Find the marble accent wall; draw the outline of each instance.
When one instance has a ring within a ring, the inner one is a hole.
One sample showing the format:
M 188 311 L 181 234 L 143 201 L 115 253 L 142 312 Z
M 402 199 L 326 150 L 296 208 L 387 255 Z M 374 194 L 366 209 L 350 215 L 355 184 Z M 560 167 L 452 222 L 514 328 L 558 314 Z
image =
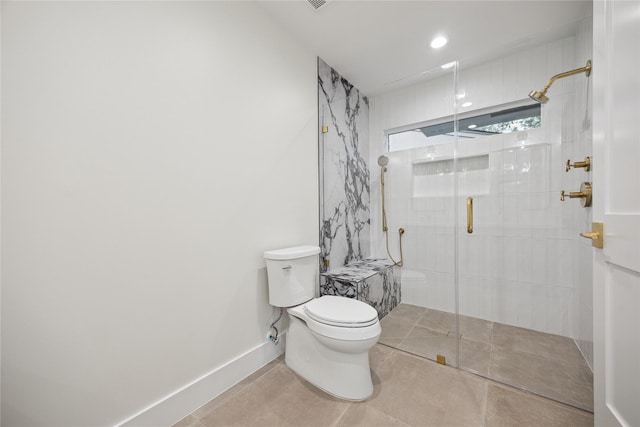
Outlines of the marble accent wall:
M 369 154 L 369 99 L 335 70 L 318 58 L 319 143 L 320 179 L 320 231 L 321 261 L 321 271 L 346 265 L 348 263 L 366 258 L 370 251 L 370 175 L 368 162 Z M 322 130 L 326 125 L 327 131 Z
M 387 259 L 368 258 L 364 260 L 354 262 L 322 274 L 320 289 L 320 295 L 335 295 L 359 299 L 377 310 L 380 320 L 399 304 L 401 298 L 400 275 L 400 268 Z

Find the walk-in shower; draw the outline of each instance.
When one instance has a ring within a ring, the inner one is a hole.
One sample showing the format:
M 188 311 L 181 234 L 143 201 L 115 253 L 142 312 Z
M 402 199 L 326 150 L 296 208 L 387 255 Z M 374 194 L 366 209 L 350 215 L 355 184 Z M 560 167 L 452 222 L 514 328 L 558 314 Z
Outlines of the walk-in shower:
M 540 41 L 513 54 L 481 61 L 461 61 L 449 71 L 438 69 L 427 72 L 430 80 L 376 96 L 371 100 L 370 127 L 371 148 L 381 170 L 378 184 L 383 197 L 372 201 L 372 246 L 375 256 L 383 256 L 390 237 L 384 232 L 402 220 L 405 233 L 401 304 L 381 321 L 383 330 L 380 343 L 586 410 L 593 409 L 591 244 L 579 234 L 591 228 L 591 208 L 560 201 L 561 190 L 578 189 L 582 182 L 591 182 L 591 168 L 580 167 L 576 159 L 592 158 L 589 119 L 591 115 L 590 79 L 567 79 L 550 104 L 546 93 L 556 80 L 579 73 L 589 74 L 592 65 L 557 74 L 569 64 L 582 64 L 591 57 L 590 24 L 586 21 L 571 35 L 551 41 L 541 36 Z M 492 117 L 504 111 L 520 111 L 532 105 L 525 89 L 546 80 L 553 75 L 542 91 L 528 94 L 543 107 L 507 119 L 481 122 L 478 118 Z M 567 159 L 576 166 L 566 170 Z M 397 137 L 401 131 L 407 137 L 401 141 Z M 397 241 L 392 232 L 391 247 Z

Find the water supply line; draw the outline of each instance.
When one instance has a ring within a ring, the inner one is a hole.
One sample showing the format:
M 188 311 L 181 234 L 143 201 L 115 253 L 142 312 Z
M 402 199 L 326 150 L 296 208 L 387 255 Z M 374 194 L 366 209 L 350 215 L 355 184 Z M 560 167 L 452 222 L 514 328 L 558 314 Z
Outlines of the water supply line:
M 387 156 L 381 155 L 378 159 L 378 163 L 381 168 L 381 194 L 382 216 L 382 229 L 385 234 L 386 250 L 388 255 L 392 262 L 400 267 L 404 266 L 403 265 L 403 261 L 402 238 L 405 231 L 402 227 L 398 229 L 399 237 L 400 259 L 398 263 L 391 254 L 389 248 L 389 241 L 387 221 L 386 215 L 385 200 L 385 192 L 384 175 L 387 170 L 387 165 L 389 160 Z
M 279 343 L 279 337 L 278 339 L 279 332 L 275 325 L 282 318 L 283 314 L 283 308 L 280 308 L 280 312 L 278 318 L 272 323 L 270 327 L 270 331 L 274 331 L 269 333 L 268 338 L 271 341 L 276 345 Z

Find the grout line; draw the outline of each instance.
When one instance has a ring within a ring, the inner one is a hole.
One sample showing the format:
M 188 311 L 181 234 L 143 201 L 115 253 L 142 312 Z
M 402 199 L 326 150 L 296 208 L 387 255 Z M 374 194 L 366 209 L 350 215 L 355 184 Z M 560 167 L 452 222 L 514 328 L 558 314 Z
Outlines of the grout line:
M 350 408 L 356 404 L 352 403 L 348 403 L 345 408 L 342 412 L 337 418 L 331 425 L 331 427 L 333 427 L 337 426 L 340 421 L 345 415 Z
M 394 347 L 388 347 L 392 349 L 391 350 L 389 353 L 378 366 L 377 368 L 383 367 L 381 366 L 386 363 L 387 363 L 387 361 L 391 359 L 391 356 L 398 350 Z

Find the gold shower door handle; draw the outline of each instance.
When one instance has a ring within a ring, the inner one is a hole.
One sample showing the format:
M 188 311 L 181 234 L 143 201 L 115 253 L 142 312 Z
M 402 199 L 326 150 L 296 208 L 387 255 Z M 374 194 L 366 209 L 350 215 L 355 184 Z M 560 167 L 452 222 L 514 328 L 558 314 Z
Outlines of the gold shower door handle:
M 467 197 L 467 233 L 469 234 L 473 233 L 473 198 L 471 197 Z

